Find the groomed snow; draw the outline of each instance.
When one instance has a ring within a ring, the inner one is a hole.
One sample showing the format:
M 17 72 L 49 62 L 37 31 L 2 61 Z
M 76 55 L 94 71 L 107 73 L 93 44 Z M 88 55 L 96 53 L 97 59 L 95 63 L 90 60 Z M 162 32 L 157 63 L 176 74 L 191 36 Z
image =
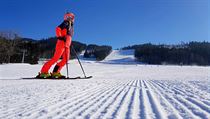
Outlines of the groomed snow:
M 104 62 L 100 62 L 81 60 L 87 75 L 92 75 L 93 79 L 77 80 L 32 80 L 28 79 L 24 80 L 19 79 L 22 77 L 31 77 L 37 75 L 42 65 L 16 64 L 6 64 L 0 65 L 0 119 L 65 119 L 79 118 L 104 119 L 108 118 L 127 119 L 139 119 L 137 118 L 146 119 L 165 118 L 174 119 L 178 118 L 191 119 L 210 119 L 210 67 L 188 66 L 172 66 L 150 65 L 142 65 L 133 63 L 124 65 L 120 59 L 130 57 L 132 56 L 124 55 L 127 53 L 120 54 L 121 51 L 115 51 Z M 82 73 L 78 63 L 76 60 L 71 60 L 69 65 L 70 77 L 82 76 Z M 66 75 L 66 70 L 64 66 L 62 73 Z M 107 63 L 113 59 L 119 59 L 114 62 Z
M 134 50 L 114 50 L 105 58 L 106 59 L 102 61 L 103 63 L 114 64 L 136 64 L 137 62 L 135 60 L 134 54 Z

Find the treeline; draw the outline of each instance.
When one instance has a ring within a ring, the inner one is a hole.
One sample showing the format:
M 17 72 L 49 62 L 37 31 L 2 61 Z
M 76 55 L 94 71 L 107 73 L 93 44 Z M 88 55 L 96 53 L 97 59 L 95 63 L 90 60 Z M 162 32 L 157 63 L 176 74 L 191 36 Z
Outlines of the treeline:
M 52 37 L 50 38 L 44 39 L 37 41 L 36 41 L 38 45 L 40 50 L 39 52 L 39 56 L 40 58 L 44 58 L 49 59 L 53 57 L 55 51 L 56 41 L 57 43 L 57 39 L 56 37 Z M 85 50 L 87 46 L 86 44 L 75 41 L 72 41 L 72 45 L 73 45 L 76 52 L 78 54 Z M 71 48 L 70 54 L 72 59 L 75 58 L 76 55 L 73 50 L 71 46 L 70 48 Z
M 5 63 L 24 63 L 37 64 L 39 60 L 44 60 L 52 58 L 54 54 L 57 40 L 56 37 L 52 37 L 45 39 L 37 40 L 26 38 L 22 38 L 20 37 L 16 34 L 12 32 L 0 32 L 0 64 Z M 76 58 L 76 54 L 79 54 L 83 51 L 85 51 L 85 53 L 84 57 L 88 58 L 93 57 L 97 59 L 95 60 L 102 60 L 111 52 L 112 48 L 111 46 L 107 46 L 89 45 L 87 46 L 86 44 L 75 41 L 72 41 L 72 45 L 74 48 L 76 52 L 70 47 L 71 59 Z
M 112 51 L 112 47 L 111 46 L 107 46 L 103 45 L 105 46 L 100 46 L 93 44 L 89 45 L 88 45 L 85 51 L 84 56 L 86 58 L 96 58 L 96 60 L 100 61 L 106 58 L 111 52 Z
M 8 39 L 3 37 L 0 37 L 0 63 L 19 63 L 23 62 L 24 63 L 37 64 L 40 59 L 48 59 L 52 57 L 53 57 L 57 40 L 56 37 L 52 37 L 47 39 L 37 40 L 30 39 L 17 37 L 17 38 L 12 39 Z M 72 43 L 77 53 L 80 53 L 86 49 L 86 44 L 81 43 L 79 42 L 73 41 Z M 75 58 L 75 54 L 71 48 L 71 58 Z
M 37 63 L 38 59 L 38 53 L 37 55 L 38 49 L 38 45 L 36 43 L 29 39 L 23 39 L 16 37 L 18 38 L 13 39 L 13 40 L 2 37 L 0 37 L 0 63 L 11 63 L 24 62 L 24 61 L 32 64 Z
M 138 61 L 145 63 L 152 64 L 165 64 L 192 65 L 210 65 L 210 43 L 208 42 L 192 42 L 188 43 L 180 45 L 154 45 L 150 43 L 146 44 L 130 46 L 123 48 L 124 49 L 135 49 L 135 57 L 136 57 Z

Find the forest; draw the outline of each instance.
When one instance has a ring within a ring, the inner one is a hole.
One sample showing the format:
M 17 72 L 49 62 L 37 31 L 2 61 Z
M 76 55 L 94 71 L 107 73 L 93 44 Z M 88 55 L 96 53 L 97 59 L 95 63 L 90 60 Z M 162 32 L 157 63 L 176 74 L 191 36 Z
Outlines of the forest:
M 37 40 L 26 38 L 22 38 L 15 34 L 11 33 L 5 35 L 0 33 L 0 63 L 24 63 L 37 64 L 39 60 L 44 60 L 49 59 L 54 56 L 53 55 L 55 51 L 56 41 L 57 43 L 57 38 L 55 37 L 46 38 L 46 39 Z M 70 48 L 71 50 L 70 53 L 71 59 L 72 59 L 76 58 L 76 54 L 80 54 L 84 50 L 86 55 L 87 53 L 88 55 L 90 48 L 93 45 L 88 45 L 76 41 L 72 41 L 72 45 L 76 52 L 77 53 L 75 53 L 71 46 Z M 94 51 L 91 53 L 95 53 L 91 55 L 99 61 L 102 60 L 111 52 L 112 48 L 111 46 L 101 46 L 95 45 Z M 85 58 L 89 58 L 88 56 Z
M 159 44 L 157 45 L 149 43 L 142 44 L 124 47 L 122 48 L 123 50 L 128 49 L 134 49 L 135 51 L 134 55 L 137 61 L 148 64 L 164 64 L 187 65 L 204 65 L 202 66 L 210 65 L 210 43 L 205 41 L 201 42 L 193 41 L 188 43 L 183 43 L 176 45 L 171 45 Z M 4 34 L 0 33 L 0 63 L 24 63 L 37 64 L 40 59 L 43 60 L 49 59 L 53 56 L 56 43 L 57 40 L 56 37 L 52 37 L 44 39 L 38 40 L 31 39 L 27 38 L 20 38 L 17 34 L 11 33 Z M 81 43 L 77 41 L 72 41 L 72 45 L 77 53 L 75 53 L 71 46 L 70 58 L 72 59 L 76 58 L 76 54 L 80 54 L 84 50 L 84 58 L 95 58 L 98 62 L 104 59 L 112 52 L 112 47 L 105 45 L 101 46 L 94 44 L 89 44 Z
M 204 42 L 195 42 L 183 43 L 179 45 L 163 45 L 165 44 L 156 45 L 149 43 L 145 44 L 135 45 L 122 48 L 124 49 L 135 49 L 135 56 L 138 61 L 149 64 L 166 64 L 185 65 L 201 65 L 205 66 L 206 65 L 210 65 L 210 43 L 208 42 L 202 41 Z

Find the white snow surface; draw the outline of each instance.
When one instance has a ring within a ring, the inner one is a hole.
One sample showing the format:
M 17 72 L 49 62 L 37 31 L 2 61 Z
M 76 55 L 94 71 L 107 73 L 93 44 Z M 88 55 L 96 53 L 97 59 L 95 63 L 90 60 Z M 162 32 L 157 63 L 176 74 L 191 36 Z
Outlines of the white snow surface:
M 119 51 L 115 50 L 102 62 L 81 60 L 87 76 L 92 75 L 93 79 L 61 80 L 50 80 L 44 79 L 40 80 L 36 79 L 19 79 L 22 77 L 34 77 L 40 70 L 42 64 L 35 65 L 23 64 L 6 64 L 0 65 L 0 119 L 82 119 L 108 119 L 164 119 L 210 119 L 210 67 L 192 66 L 153 65 L 134 64 L 135 60 L 132 55 L 132 51 Z M 77 60 L 69 60 L 69 77 L 83 76 Z M 66 74 L 66 68 L 64 67 L 61 73 Z M 128 63 L 124 60 L 129 58 L 128 62 L 134 62 L 132 63 Z
M 137 62 L 135 60 L 134 54 L 134 50 L 114 50 L 110 53 L 111 54 L 107 56 L 102 62 L 110 64 L 136 64 Z

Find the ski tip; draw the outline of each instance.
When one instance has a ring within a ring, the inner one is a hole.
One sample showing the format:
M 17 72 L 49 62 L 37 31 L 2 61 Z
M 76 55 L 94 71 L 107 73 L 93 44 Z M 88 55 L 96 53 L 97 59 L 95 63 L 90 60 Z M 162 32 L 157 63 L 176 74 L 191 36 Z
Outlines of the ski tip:
M 92 76 L 86 76 L 88 77 L 84 77 L 88 79 L 94 77 Z

